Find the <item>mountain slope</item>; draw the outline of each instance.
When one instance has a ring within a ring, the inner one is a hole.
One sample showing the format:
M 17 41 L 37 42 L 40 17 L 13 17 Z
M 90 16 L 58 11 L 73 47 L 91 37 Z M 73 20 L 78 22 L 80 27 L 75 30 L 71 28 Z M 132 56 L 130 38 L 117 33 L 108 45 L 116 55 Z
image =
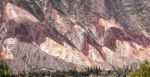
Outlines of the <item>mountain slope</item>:
M 10 67 L 15 71 L 18 65 L 25 64 L 21 66 L 26 66 L 26 63 L 29 63 L 31 66 L 37 63 L 41 64 L 44 68 L 51 68 L 56 65 L 56 69 L 62 67 L 61 69 L 65 69 L 72 64 L 76 67 L 77 66 L 90 66 L 88 67 L 97 66 L 107 69 L 111 69 L 111 65 L 118 67 L 122 67 L 125 65 L 130 65 L 136 61 L 150 60 L 150 52 L 149 54 L 150 48 L 149 49 L 150 42 L 148 21 L 149 19 L 149 5 L 148 0 L 96 0 L 76 0 L 72 1 L 68 0 L 46 0 L 42 1 L 38 0 L 33 1 L 31 0 L 13 0 L 7 1 L 1 0 L 0 3 L 3 6 L 0 11 L 0 16 L 1 22 L 0 20 L 1 32 L 0 34 L 1 38 L 1 58 L 5 59 Z M 38 52 L 42 58 L 44 53 L 47 59 L 45 64 L 38 56 L 32 56 Z M 31 60 L 26 62 L 20 63 L 24 57 L 24 55 L 28 55 L 24 58 Z M 14 60 L 17 66 L 12 66 Z M 7 41 L 8 39 L 12 39 L 11 41 Z M 25 68 L 21 68 L 22 70 L 26 70 Z M 6 43 L 10 43 L 10 45 Z M 61 63 L 65 63 L 64 65 Z M 55 60 L 58 59 L 59 61 Z M 50 64 L 52 65 L 45 65 Z M 41 66 L 37 65 L 39 67 Z

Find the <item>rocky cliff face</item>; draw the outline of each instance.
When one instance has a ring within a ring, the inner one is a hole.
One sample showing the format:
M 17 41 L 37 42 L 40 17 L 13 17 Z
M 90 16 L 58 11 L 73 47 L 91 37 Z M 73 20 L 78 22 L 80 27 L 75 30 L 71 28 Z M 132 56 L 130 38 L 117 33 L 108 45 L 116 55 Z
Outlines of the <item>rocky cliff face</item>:
M 147 0 L 72 0 L 29 0 L 1 0 L 0 3 L 1 7 L 0 8 L 0 42 L 1 58 L 5 60 L 14 73 L 17 73 L 21 71 L 29 71 L 36 68 L 42 68 L 60 70 L 64 70 L 73 69 L 76 67 L 87 67 L 98 66 L 105 69 L 111 69 L 112 65 L 120 68 L 126 65 L 129 65 L 135 62 L 146 60 L 150 60 L 150 43 L 149 20 L 150 2 Z

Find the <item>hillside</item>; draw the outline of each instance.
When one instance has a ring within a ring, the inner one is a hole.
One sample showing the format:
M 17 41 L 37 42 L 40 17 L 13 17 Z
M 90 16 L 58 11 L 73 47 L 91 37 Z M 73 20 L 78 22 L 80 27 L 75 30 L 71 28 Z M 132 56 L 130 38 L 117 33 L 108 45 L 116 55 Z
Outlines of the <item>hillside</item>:
M 148 0 L 0 0 L 0 17 L 0 57 L 7 63 L 8 67 L 12 69 L 13 73 L 18 73 L 22 71 L 28 72 L 36 68 L 48 69 L 59 70 L 67 70 L 77 68 L 78 70 L 82 70 L 81 66 L 82 67 L 92 67 L 96 66 L 106 70 L 113 69 L 112 66 L 120 68 L 134 64 L 146 60 L 150 61 L 150 29 L 149 25 L 150 15 L 150 1 Z

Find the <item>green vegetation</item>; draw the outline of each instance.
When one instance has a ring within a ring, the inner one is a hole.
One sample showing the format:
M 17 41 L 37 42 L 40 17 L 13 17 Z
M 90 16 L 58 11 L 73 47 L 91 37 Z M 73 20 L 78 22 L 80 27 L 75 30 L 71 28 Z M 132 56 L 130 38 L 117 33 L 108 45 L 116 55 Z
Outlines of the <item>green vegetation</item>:
M 87 68 L 83 71 L 80 71 L 80 72 L 75 69 L 74 70 L 64 71 L 56 71 L 49 69 L 51 70 L 40 71 L 40 69 L 36 69 L 33 71 L 29 73 L 23 72 L 19 74 L 15 75 L 12 75 L 10 70 L 4 61 L 0 61 L 0 77 L 64 77 L 68 76 L 75 77 L 82 77 L 80 76 L 84 77 L 88 77 L 89 75 L 98 76 L 107 76 L 113 73 L 112 71 L 104 71 L 103 69 L 103 71 L 99 68 L 97 67 Z
M 135 70 L 137 71 L 131 72 L 129 73 L 127 77 L 150 77 L 150 63 L 147 61 L 145 61 L 141 64 L 140 65 L 139 69 Z
M 75 69 L 74 70 L 64 71 L 58 71 L 50 70 L 40 71 L 37 69 L 35 69 L 39 71 L 40 72 L 35 71 L 29 72 L 31 73 L 26 73 L 24 72 L 17 75 L 12 75 L 10 70 L 6 64 L 5 62 L 1 61 L 0 62 L 0 77 L 64 77 L 68 76 L 77 77 L 87 77 L 91 75 L 96 77 L 97 76 L 103 76 L 105 77 L 110 76 L 117 77 L 116 72 L 113 70 L 101 70 L 101 69 L 97 67 L 87 68 L 83 71 L 80 71 L 80 72 Z M 141 65 L 140 63 L 139 69 L 138 69 L 135 71 L 129 72 L 128 75 L 126 74 L 127 76 L 128 77 L 150 77 L 150 63 L 148 61 L 144 61 Z M 126 77 L 126 76 L 120 76 L 122 77 Z
M 2 61 L 0 61 L 0 77 L 10 77 L 11 74 L 9 69 L 7 65 Z

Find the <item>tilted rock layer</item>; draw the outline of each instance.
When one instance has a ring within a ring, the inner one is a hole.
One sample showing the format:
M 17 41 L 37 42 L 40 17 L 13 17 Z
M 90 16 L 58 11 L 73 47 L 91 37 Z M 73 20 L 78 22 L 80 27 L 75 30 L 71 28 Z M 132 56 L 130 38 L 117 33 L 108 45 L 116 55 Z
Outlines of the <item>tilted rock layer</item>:
M 0 57 L 5 60 L 8 65 L 13 71 L 14 73 L 18 73 L 20 71 L 29 71 L 33 69 L 38 68 L 61 70 L 66 70 L 70 69 L 79 68 L 83 66 L 88 67 L 98 66 L 105 69 L 111 69 L 111 65 L 112 66 L 123 68 L 125 65 L 129 65 L 135 62 L 146 60 L 150 61 L 150 41 L 149 22 L 150 18 L 149 12 L 150 2 L 147 0 L 72 0 L 36 0 L 1 0 L 0 3 L 1 7 L 0 8 Z

